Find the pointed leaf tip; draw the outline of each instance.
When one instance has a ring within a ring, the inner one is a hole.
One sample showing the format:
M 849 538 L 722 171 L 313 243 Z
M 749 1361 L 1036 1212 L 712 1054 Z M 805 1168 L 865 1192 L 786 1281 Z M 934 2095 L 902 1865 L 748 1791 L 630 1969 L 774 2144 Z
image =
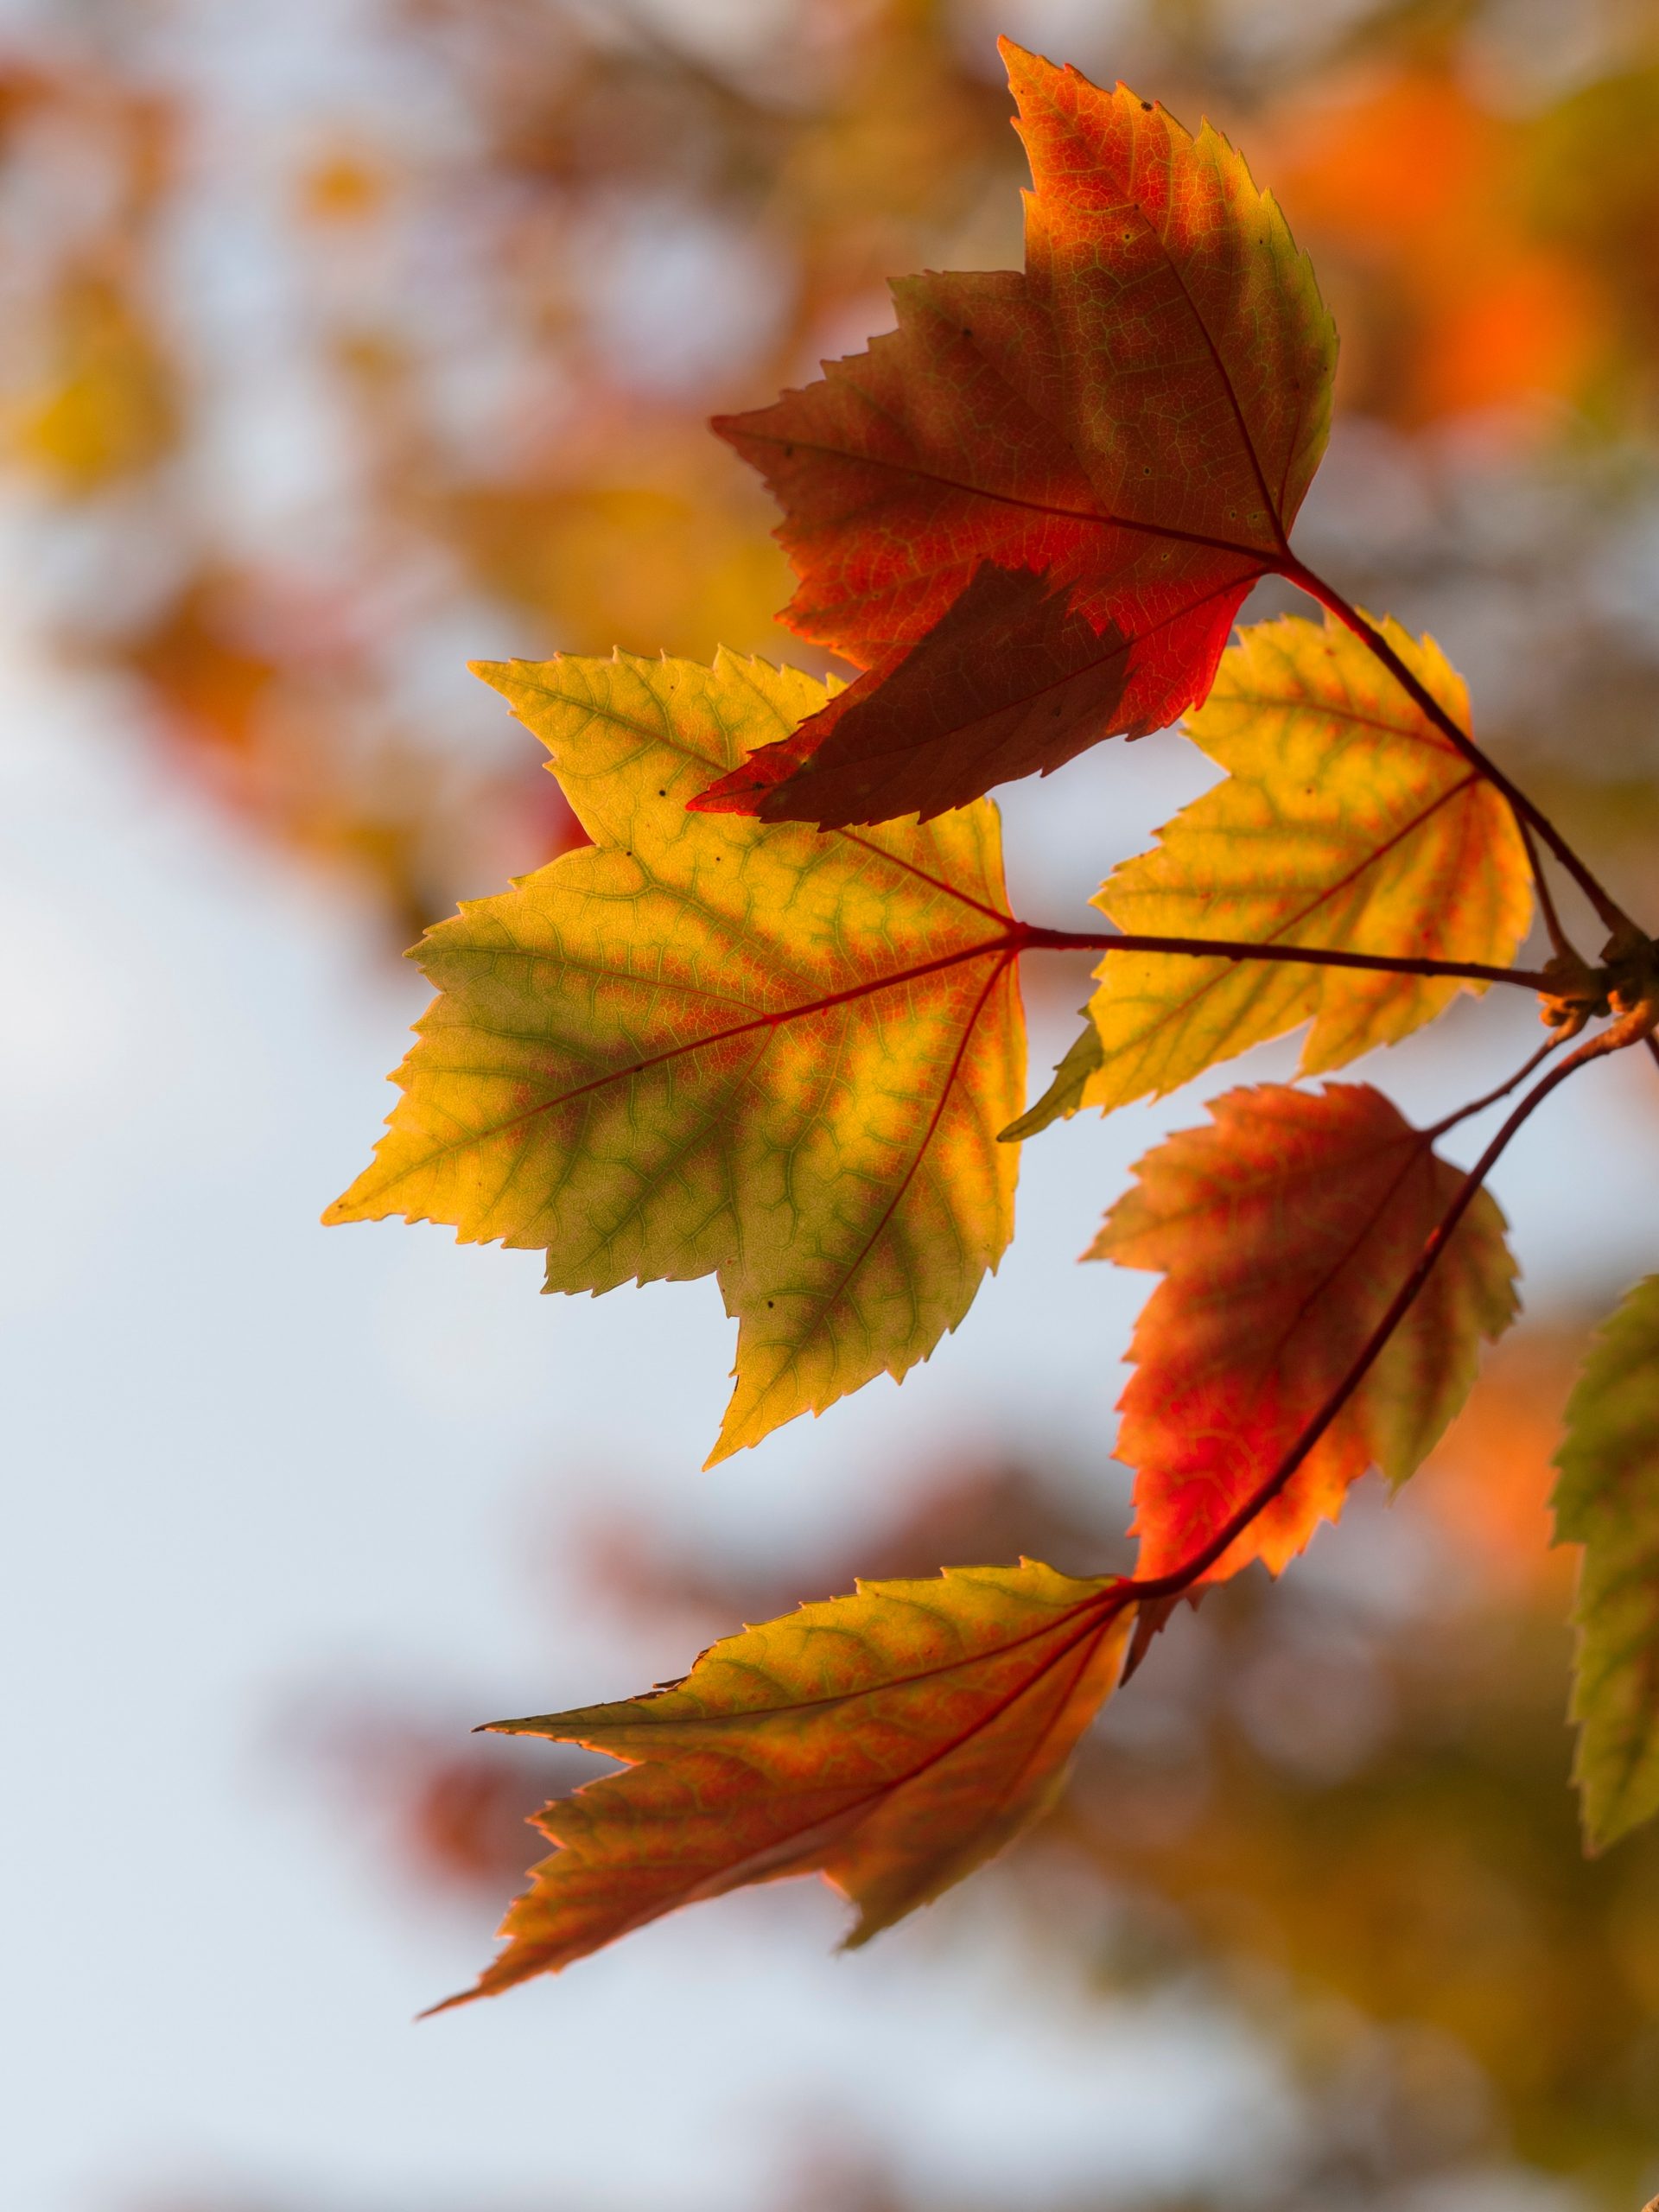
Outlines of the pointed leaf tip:
M 762 473 L 785 511 L 779 534 L 801 578 L 785 619 L 802 634 L 843 652 L 865 670 L 832 714 L 817 718 L 754 810 L 766 818 L 832 825 L 936 814 L 1010 779 L 1052 769 L 1106 736 L 1149 734 L 1207 694 L 1235 615 L 1253 583 L 1287 558 L 1289 528 L 1325 447 L 1334 365 L 1335 332 L 1277 207 L 1258 192 L 1236 152 L 1211 131 L 1195 140 L 1163 111 L 1121 86 L 1112 93 L 1005 39 L 1000 41 L 1032 170 L 1025 272 L 925 274 L 895 286 L 899 327 L 772 407 L 721 420 L 721 433 Z M 1126 289 L 1137 299 L 1133 344 L 1119 343 Z
M 1344 1378 L 1460 1187 L 1464 1176 L 1370 1086 L 1331 1084 L 1318 1094 L 1273 1084 L 1235 1090 L 1210 1103 L 1212 1125 L 1170 1136 L 1137 1164 L 1135 1187 L 1109 1211 L 1087 1256 L 1163 1274 L 1135 1330 L 1116 1454 L 1134 1469 L 1139 1576 L 1155 1576 L 1183 1567 L 1266 1482 Z M 1515 1317 L 1515 1272 L 1497 1205 L 1483 1191 L 1463 1217 L 1424 1287 L 1369 1374 L 1282 1491 L 1236 1539 L 1205 1580 L 1223 1580 L 1257 1557 L 1276 1573 L 1306 1546 L 1322 1520 L 1337 1518 L 1348 1487 L 1374 1464 L 1397 1484 L 1431 1450 L 1471 1388 L 1482 1340 L 1493 1341 Z
M 736 1387 L 715 1453 L 719 1459 L 885 1372 L 900 1376 L 959 1321 L 1011 1236 L 1017 1160 L 994 1140 L 1023 1095 L 1023 1033 L 995 811 L 987 804 L 850 839 L 686 811 L 686 804 L 758 742 L 785 737 L 827 690 L 800 672 L 723 653 L 715 667 L 630 657 L 511 664 L 499 686 L 549 753 L 563 788 L 592 841 L 433 930 L 417 956 L 440 994 L 397 1079 L 404 1093 L 371 1166 L 329 1212 L 333 1222 L 395 1215 L 451 1223 L 463 1239 L 546 1250 L 549 1290 L 601 1292 L 626 1282 L 716 1275 L 739 1329 Z
M 547 1808 L 537 1821 L 556 1847 L 502 1924 L 506 1948 L 474 1987 L 435 2011 L 563 1967 L 677 1906 L 785 1874 L 822 1873 L 859 1909 L 844 1948 L 853 1948 L 961 1879 L 1044 1812 L 1058 1793 L 1077 1740 L 1119 1678 L 1134 1612 L 1115 1600 L 1116 1580 L 1077 1580 L 1027 1560 L 1016 1567 L 949 1570 L 933 1580 L 861 1583 L 855 1596 L 813 1604 L 715 1643 L 679 1685 L 639 1699 L 544 1719 L 537 1732 L 607 1753 L 626 1766 Z
M 1207 703 L 1185 718 L 1185 734 L 1228 775 L 1163 828 L 1156 848 L 1119 866 L 1094 901 L 1121 931 L 1504 966 L 1513 960 L 1530 924 L 1533 894 L 1528 854 L 1506 802 L 1463 760 L 1347 628 L 1333 622 L 1287 617 L 1249 626 L 1225 654 Z M 1323 1073 L 1414 1033 L 1480 982 L 1333 967 L 1112 952 L 1101 960 L 1087 1032 L 1063 1067 L 1074 1082 L 1059 1100 L 1059 1079 L 1037 1111 L 1114 1107 L 1176 1089 L 1219 1062 L 1311 1021 L 1299 1072 Z M 1469 710 L 1465 686 L 1436 645 L 1385 623 L 1387 640 L 1442 705 L 1461 721 Z

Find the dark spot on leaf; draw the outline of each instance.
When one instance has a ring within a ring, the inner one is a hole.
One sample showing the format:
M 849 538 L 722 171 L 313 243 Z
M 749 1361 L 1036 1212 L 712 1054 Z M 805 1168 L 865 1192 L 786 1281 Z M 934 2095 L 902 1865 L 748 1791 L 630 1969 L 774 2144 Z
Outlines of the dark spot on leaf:
M 1154 104 L 1147 100 L 1142 100 L 1141 104 L 1143 111 L 1150 112 Z

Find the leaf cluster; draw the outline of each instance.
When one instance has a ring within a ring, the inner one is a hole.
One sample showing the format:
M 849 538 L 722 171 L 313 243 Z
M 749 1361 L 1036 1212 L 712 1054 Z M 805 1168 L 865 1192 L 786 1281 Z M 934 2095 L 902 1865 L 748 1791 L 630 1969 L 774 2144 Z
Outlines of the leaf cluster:
M 1515 1267 L 1486 1179 L 1517 1129 L 1580 1067 L 1654 1039 L 1659 954 L 1556 827 L 1474 741 L 1464 686 L 1435 644 L 1363 613 L 1292 551 L 1290 531 L 1327 437 L 1337 340 L 1306 256 L 1226 140 L 1004 43 L 1031 170 L 1023 270 L 915 277 L 895 288 L 898 330 L 771 407 L 716 425 L 773 488 L 800 586 L 785 619 L 857 668 L 844 687 L 743 658 L 518 662 L 482 671 L 537 737 L 589 842 L 431 931 L 416 956 L 437 988 L 377 1156 L 327 1217 L 425 1219 L 545 1254 L 550 1291 L 714 1275 L 738 1328 L 735 1385 L 714 1457 L 927 1358 L 1008 1245 L 1020 1145 L 1060 1116 L 1173 1090 L 1255 1044 L 1306 1026 L 1300 1075 L 1334 1071 L 1496 984 L 1537 995 L 1547 1041 L 1521 1071 L 1421 1131 L 1367 1084 L 1264 1085 L 1230 1092 L 1146 1157 L 1084 1256 L 1160 1275 L 1135 1333 L 1117 1451 L 1135 1471 L 1135 1573 L 1075 1580 L 1032 1561 L 876 1584 L 723 1639 L 678 1683 L 622 1703 L 499 1725 L 607 1751 L 626 1768 L 540 1816 L 553 1844 L 476 1994 L 560 1966 L 678 1904 L 788 1872 L 822 1872 L 860 1907 L 857 1942 L 957 1879 L 1052 1802 L 1080 1735 L 1173 1611 L 1255 1559 L 1279 1573 L 1371 1465 L 1401 1484 L 1432 1451 L 1516 1309 Z M 1612 1324 L 1573 1402 L 1560 1508 L 1562 1535 L 1586 1545 L 1577 1698 L 1587 1833 L 1603 1843 L 1659 1807 L 1659 1610 L 1653 1605 L 1656 1315 L 1648 1285 Z M 1101 887 L 1107 930 L 1060 931 L 1012 913 L 991 787 L 1181 718 L 1224 779 Z M 1101 956 L 1084 1030 L 1042 1099 L 1027 1108 L 1019 962 L 1083 946 Z M 1324 609 L 1230 632 L 1249 592 L 1273 575 Z M 1467 1171 L 1438 1148 L 1455 1124 L 1522 1093 Z M 1570 885 L 1607 935 L 1592 961 L 1567 936 L 1554 894 Z M 1545 967 L 1515 966 L 1536 900 L 1552 947 Z

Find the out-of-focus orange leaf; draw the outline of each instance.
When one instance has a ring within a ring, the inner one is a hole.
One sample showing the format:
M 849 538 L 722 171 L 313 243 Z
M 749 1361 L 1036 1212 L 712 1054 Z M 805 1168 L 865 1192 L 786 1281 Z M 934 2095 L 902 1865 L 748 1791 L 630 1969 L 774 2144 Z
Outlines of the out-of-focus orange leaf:
M 1411 426 L 1459 414 L 1573 396 L 1583 384 L 1606 340 L 1609 319 L 1604 288 L 1577 257 L 1539 232 L 1528 180 L 1532 156 L 1528 126 L 1483 106 L 1463 81 L 1443 69 L 1417 67 L 1382 77 L 1343 96 L 1306 99 L 1275 118 L 1275 181 L 1295 222 L 1330 263 L 1352 356 L 1354 396 L 1366 409 Z
M 781 746 L 721 781 L 701 804 L 835 826 L 944 811 L 1009 778 L 1052 769 L 1113 732 L 1139 736 L 1166 723 L 1207 690 L 1234 616 L 1250 585 L 1285 557 L 1287 534 L 1325 444 L 1336 340 L 1307 261 L 1233 149 L 1206 124 L 1197 137 L 1122 86 L 1110 92 L 1003 41 L 1032 169 L 1024 273 L 925 275 L 894 286 L 899 329 L 770 408 L 716 424 L 765 475 L 787 511 L 780 535 L 803 579 L 785 618 L 798 632 L 868 664 L 868 672 Z
M 1211 1104 L 1213 1127 L 1175 1134 L 1137 1164 L 1137 1185 L 1111 1210 L 1087 1255 L 1164 1273 L 1135 1331 L 1116 1453 L 1135 1469 L 1140 1576 L 1159 1575 L 1183 1567 L 1263 1484 L 1347 1373 L 1459 1187 L 1463 1176 L 1370 1086 L 1327 1084 L 1320 1094 L 1271 1085 L 1232 1091 Z M 1471 1387 L 1481 1338 L 1496 1339 L 1516 1313 L 1515 1274 L 1497 1204 L 1483 1191 L 1463 1217 L 1425 1287 L 1358 1389 L 1287 1484 L 1209 1572 L 1219 1580 L 1258 1557 L 1275 1573 L 1307 1543 L 1321 1519 L 1337 1517 L 1348 1486 L 1375 1463 L 1397 1484 L 1410 1475 L 1444 1430 Z
M 817 1603 L 714 1644 L 683 1681 L 621 1703 L 493 1725 L 499 1730 L 575 1742 L 627 1761 L 630 1771 L 604 1779 L 546 1808 L 537 1823 L 558 1847 L 502 1924 L 507 1948 L 457 2004 L 562 1967 L 675 1908 L 759 1881 L 819 1872 L 860 1908 L 854 1946 L 939 1894 L 993 1854 L 1052 1802 L 1077 1739 L 1117 1681 L 1131 1620 L 1108 1580 L 1077 1581 L 1033 1561 L 1014 1567 L 953 1569 L 931 1580 L 863 1584 L 855 1596 Z
M 1495 1348 L 1465 1405 L 1431 1456 L 1426 1480 L 1412 1486 L 1413 1510 L 1439 1525 L 1452 1540 L 1455 1556 L 1471 1566 L 1497 1595 L 1518 1598 L 1535 1595 L 1541 1605 L 1558 1602 L 1575 1572 L 1571 1553 L 1553 1547 L 1548 1501 L 1565 1405 L 1586 1346 L 1582 1329 L 1532 1325 L 1517 1330 Z
M 550 779 L 517 771 L 461 774 L 437 753 L 385 724 L 374 676 L 348 614 L 283 577 L 239 570 L 206 570 L 189 580 L 144 629 L 107 647 L 110 658 L 140 681 L 174 763 L 240 823 L 307 861 L 320 861 L 373 887 L 404 944 L 453 904 L 448 844 L 465 833 L 516 867 L 533 866 L 586 842 L 574 815 Z
M 218 579 L 198 578 L 164 609 L 150 628 L 130 641 L 123 658 L 143 679 L 177 732 L 193 745 L 235 756 L 246 757 L 257 745 L 257 714 L 277 677 L 281 664 L 268 645 L 254 643 L 245 625 L 238 625 L 228 590 Z
M 319 157 L 306 172 L 301 183 L 300 208 L 308 220 L 321 225 L 352 225 L 372 219 L 385 208 L 390 188 L 390 176 L 383 165 L 347 147 L 340 147 Z
M 1539 397 L 1571 397 L 1585 380 L 1605 337 L 1606 319 L 1600 294 L 1584 271 L 1561 253 L 1519 246 L 1484 255 L 1478 283 L 1459 287 L 1449 279 L 1437 294 L 1425 289 L 1422 342 L 1414 379 L 1417 407 L 1427 420 L 1491 409 Z

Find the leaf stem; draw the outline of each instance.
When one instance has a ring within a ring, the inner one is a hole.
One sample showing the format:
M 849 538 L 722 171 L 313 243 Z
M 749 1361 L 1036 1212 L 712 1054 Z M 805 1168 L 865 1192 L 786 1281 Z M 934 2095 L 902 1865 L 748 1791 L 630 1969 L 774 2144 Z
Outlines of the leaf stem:
M 1605 925 L 1615 933 L 1636 927 L 1545 814 L 1490 759 L 1408 667 L 1384 635 L 1333 587 L 1292 555 L 1281 565 L 1280 573 L 1337 618 L 1363 642 L 1446 738 L 1507 800 L 1520 822 L 1530 826 L 1577 882 Z
M 1554 902 L 1553 895 L 1531 824 L 1523 818 L 1517 817 L 1517 826 L 1527 852 L 1541 912 L 1553 950 L 1557 957 L 1583 961 L 1567 936 Z
M 1441 1218 L 1426 1241 L 1418 1259 L 1344 1376 L 1271 1473 L 1211 1539 L 1184 1565 L 1161 1576 L 1140 1581 L 1129 1577 L 1111 1593 L 1122 1603 L 1157 1600 L 1182 1593 L 1199 1580 L 1288 1484 L 1357 1389 L 1427 1281 L 1448 1241 L 1505 1148 L 1527 1120 L 1554 1090 L 1585 1064 L 1637 1041 L 1643 1032 L 1634 1027 L 1636 1016 L 1628 1016 L 1579 1047 L 1543 1077 L 1516 1106 L 1465 1177 Z
M 1370 954 L 1332 948 L 1316 948 L 1243 941 L 1113 932 L 1069 931 L 1015 924 L 1018 950 L 1085 950 L 1106 952 L 1147 952 L 1239 961 L 1259 960 L 1343 968 L 1423 976 L 1512 984 L 1546 994 L 1554 988 L 1551 978 L 1541 971 L 1406 956 Z
M 1548 1039 L 1505 1083 L 1452 1113 L 1421 1133 L 1427 1141 L 1435 1141 L 1457 1125 L 1503 1099 L 1526 1080 L 1565 1039 L 1560 1032 Z

